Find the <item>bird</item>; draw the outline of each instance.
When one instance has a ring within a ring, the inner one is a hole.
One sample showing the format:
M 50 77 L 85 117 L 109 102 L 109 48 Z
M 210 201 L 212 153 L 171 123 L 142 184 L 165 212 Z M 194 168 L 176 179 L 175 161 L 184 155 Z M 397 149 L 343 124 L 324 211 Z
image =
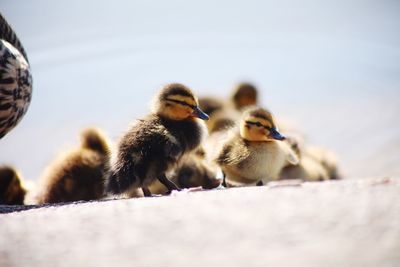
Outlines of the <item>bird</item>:
M 235 122 L 236 119 L 240 118 L 241 110 L 249 106 L 257 105 L 258 101 L 258 92 L 255 86 L 247 82 L 241 82 L 236 85 L 233 90 L 231 96 L 227 99 L 222 98 L 214 96 L 204 96 L 199 99 L 199 105 L 201 109 L 209 115 L 210 119 L 206 124 L 209 131 L 212 132 L 216 128 L 225 127 L 226 125 L 231 126 L 232 124 L 232 118 Z M 221 120 L 223 116 L 226 120 Z
M 221 179 L 216 178 L 217 174 L 217 169 L 210 166 L 206 160 L 205 153 L 203 147 L 199 147 L 196 151 L 191 153 L 180 161 L 177 165 L 171 172 L 170 179 L 180 188 L 191 188 L 200 187 L 206 190 L 216 188 L 221 184 Z M 150 185 L 149 188 L 152 193 L 159 194 L 164 194 L 168 192 L 167 188 L 158 181 L 156 181 Z
M 220 167 L 225 175 L 224 182 L 224 186 L 243 186 L 264 184 L 272 180 L 278 180 L 279 174 L 283 167 L 289 163 L 294 165 L 298 163 L 298 157 L 286 143 L 282 142 L 285 138 L 278 130 L 272 115 L 268 110 L 258 107 L 249 107 L 243 114 L 239 124 L 239 129 L 232 129 L 220 149 L 216 154 L 214 160 Z
M 11 166 L 6 165 L 2 165 L 0 168 L 0 204 L 7 205 L 20 205 L 24 204 L 24 200 L 27 190 L 24 185 L 21 176 L 15 168 Z
M 93 200 L 102 198 L 104 195 L 104 181 L 109 173 L 110 161 L 110 145 L 107 136 L 99 129 L 94 127 L 90 127 L 83 130 L 80 135 L 80 146 L 72 150 L 63 153 L 53 162 L 48 166 L 38 186 L 37 192 L 31 197 L 33 204 L 70 202 L 82 200 Z
M 259 94 L 257 88 L 252 84 L 248 82 L 239 82 L 234 88 L 232 92 L 232 94 L 230 98 L 231 103 L 234 107 L 237 110 L 241 110 L 247 107 L 253 106 L 257 105 L 259 101 L 258 96 Z
M 182 188 L 201 187 L 205 189 L 212 189 L 217 187 L 221 184 L 221 180 L 216 178 L 216 170 L 210 167 L 204 159 L 200 159 L 193 155 L 192 156 L 183 161 L 179 164 L 172 177 L 178 181 L 178 185 Z
M 283 168 L 279 178 L 283 180 L 288 179 L 300 179 L 304 181 L 324 181 L 329 179 L 328 174 L 325 168 L 318 162 L 312 158 L 308 156 L 303 155 L 300 159 L 299 164 L 295 165 L 290 165 Z
M 247 82 L 239 82 L 234 88 L 231 95 L 230 100 L 230 105 L 227 105 L 228 108 L 233 107 L 236 111 L 241 112 L 247 108 L 253 106 L 260 106 L 260 96 L 259 89 L 253 83 Z M 299 126 L 290 119 L 282 116 L 277 116 L 279 117 L 275 117 L 275 122 L 279 129 L 283 132 L 288 133 L 292 133 L 298 135 L 303 134 Z
M 225 111 L 227 108 L 226 101 L 220 98 L 213 96 L 206 96 L 204 97 L 200 97 L 199 100 L 199 106 L 201 110 L 202 110 L 209 116 L 209 120 L 205 121 L 207 128 L 210 133 L 212 132 L 213 128 L 215 128 L 215 123 L 216 119 L 215 119 L 218 115 L 216 114 L 226 113 Z
M 206 152 L 202 144 L 195 152 L 190 154 L 187 158 L 179 163 L 177 168 L 175 169 L 172 177 L 178 180 L 178 184 L 183 188 L 199 187 L 200 186 L 205 189 L 212 189 L 217 187 L 221 184 L 221 180 L 216 178 L 217 174 L 217 169 L 210 165 L 208 161 L 207 162 Z
M 207 134 L 207 130 L 203 121 L 209 119 L 208 115 L 199 108 L 198 100 L 190 88 L 180 83 L 172 83 L 166 85 L 159 91 L 154 100 L 152 110 L 149 114 L 132 125 L 119 141 L 117 148 L 115 160 L 112 164 L 111 173 L 106 184 L 106 190 L 108 194 L 123 194 L 131 190 L 142 188 L 144 196 L 151 196 L 152 194 L 148 187 L 153 181 L 158 180 L 167 188 L 170 193 L 173 190 L 179 190 L 178 186 L 167 178 L 167 173 L 173 169 L 181 158 L 196 149 L 201 143 Z
M 32 76 L 28 59 L 26 52 L 16 34 L 12 28 L 0 12 L 0 140 L 18 124 L 27 111 L 31 101 L 32 93 Z
M 235 127 L 237 123 L 238 119 L 240 119 L 241 115 L 242 114 L 238 111 L 234 109 L 228 107 L 214 112 L 207 123 L 207 127 L 210 135 L 214 133 L 228 130 Z
M 329 149 L 323 147 L 312 145 L 308 145 L 304 150 L 304 154 L 313 159 L 324 167 L 328 175 L 329 179 L 334 180 L 342 179 L 343 177 L 338 165 L 338 159 L 335 153 Z
M 210 117 L 212 116 L 214 112 L 218 111 L 224 108 L 225 104 L 225 102 L 224 100 L 217 97 L 211 96 L 204 96 L 206 97 L 201 97 L 198 99 L 199 103 L 199 107 Z
M 287 166 L 283 168 L 280 174 L 280 180 L 291 179 L 300 179 L 304 181 L 324 181 L 329 179 L 328 173 L 324 166 L 317 160 L 308 154 L 307 154 L 305 149 L 306 145 L 302 139 L 298 136 L 288 136 L 285 141 L 288 142 L 291 147 L 298 157 L 300 162 L 296 165 L 292 165 L 288 164 Z
M 240 110 L 244 108 L 249 106 L 253 106 L 258 104 L 258 96 L 259 94 L 257 88 L 252 84 L 248 82 L 240 82 L 235 85 L 232 91 L 231 96 L 227 99 L 222 98 L 214 96 L 204 96 L 199 98 L 199 107 L 211 117 L 212 117 L 213 113 L 219 111 L 228 107 Z

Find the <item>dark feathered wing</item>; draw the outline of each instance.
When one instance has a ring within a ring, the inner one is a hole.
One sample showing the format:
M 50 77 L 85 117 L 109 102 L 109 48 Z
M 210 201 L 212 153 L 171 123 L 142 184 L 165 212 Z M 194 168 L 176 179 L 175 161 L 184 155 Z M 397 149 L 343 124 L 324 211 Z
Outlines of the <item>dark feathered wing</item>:
M 215 160 L 219 165 L 235 165 L 241 162 L 247 158 L 250 154 L 250 153 L 245 142 L 239 138 L 235 137 L 225 144 L 222 148 L 218 156 Z

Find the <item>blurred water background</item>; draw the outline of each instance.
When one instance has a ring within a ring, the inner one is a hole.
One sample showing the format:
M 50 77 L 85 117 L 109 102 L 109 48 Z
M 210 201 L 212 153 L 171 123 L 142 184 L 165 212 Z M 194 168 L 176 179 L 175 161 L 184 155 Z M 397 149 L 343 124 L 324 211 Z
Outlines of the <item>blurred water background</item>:
M 200 95 L 228 96 L 235 83 L 244 80 L 253 82 L 261 91 L 263 104 L 276 114 L 294 121 L 307 135 L 309 142 L 331 148 L 338 154 L 342 171 L 349 178 L 380 176 L 400 176 L 400 30 L 400 2 L 395 0 L 335 1 L 306 0 L 260 1 L 189 1 L 173 0 L 169 1 L 75 0 L 63 1 L 41 0 L 0 0 L 0 10 L 14 27 L 25 47 L 31 63 L 34 81 L 34 94 L 30 109 L 19 125 L 0 141 L 0 163 L 14 164 L 27 179 L 38 180 L 45 166 L 61 151 L 77 144 L 77 132 L 89 125 L 96 125 L 104 129 L 115 142 L 130 122 L 146 113 L 152 96 L 163 85 L 170 82 L 180 82 L 188 85 Z

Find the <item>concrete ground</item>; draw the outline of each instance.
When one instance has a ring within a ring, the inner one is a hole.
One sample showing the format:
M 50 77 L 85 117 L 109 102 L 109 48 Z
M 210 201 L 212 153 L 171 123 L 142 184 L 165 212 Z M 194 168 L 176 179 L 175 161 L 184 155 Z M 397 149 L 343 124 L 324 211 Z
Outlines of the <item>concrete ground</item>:
M 180 193 L 165 197 L 105 201 L 45 207 L 0 215 L 0 266 L 193 266 L 363 266 L 400 266 L 400 179 L 364 179 L 302 184 L 298 186 L 279 186 L 275 185 L 191 193 Z

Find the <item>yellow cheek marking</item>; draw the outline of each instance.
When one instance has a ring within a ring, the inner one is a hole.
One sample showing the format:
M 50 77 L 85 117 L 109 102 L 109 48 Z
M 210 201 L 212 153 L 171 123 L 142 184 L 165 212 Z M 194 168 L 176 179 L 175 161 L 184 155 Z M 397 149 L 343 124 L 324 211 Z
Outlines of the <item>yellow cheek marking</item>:
M 190 108 L 185 106 L 184 107 L 178 106 L 180 107 L 176 107 L 175 111 L 178 115 L 179 114 L 180 117 L 186 117 L 191 113 L 191 109 Z
M 166 108 L 163 112 L 169 116 L 167 117 L 178 119 L 183 119 L 189 117 L 189 116 L 192 112 L 192 110 L 188 107 L 184 106 L 171 102 L 169 107 Z

